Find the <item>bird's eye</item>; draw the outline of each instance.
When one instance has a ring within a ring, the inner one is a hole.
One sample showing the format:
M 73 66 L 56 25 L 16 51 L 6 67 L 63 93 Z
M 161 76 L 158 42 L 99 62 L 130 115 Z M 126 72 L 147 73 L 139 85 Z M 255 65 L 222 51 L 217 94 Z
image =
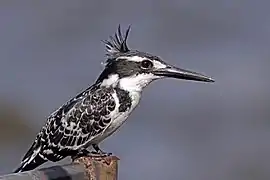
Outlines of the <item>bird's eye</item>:
M 149 69 L 153 67 L 153 63 L 149 60 L 143 60 L 141 63 L 142 68 L 147 69 Z

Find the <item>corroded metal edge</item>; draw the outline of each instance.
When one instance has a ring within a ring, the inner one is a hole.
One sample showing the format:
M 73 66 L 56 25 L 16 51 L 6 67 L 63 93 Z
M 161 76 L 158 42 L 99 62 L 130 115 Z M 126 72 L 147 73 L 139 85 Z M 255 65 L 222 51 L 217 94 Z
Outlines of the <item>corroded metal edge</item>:
M 100 157 L 94 156 L 84 156 L 86 157 L 81 157 L 79 158 L 74 160 L 74 163 L 78 163 L 84 166 L 85 170 L 85 175 L 86 179 L 91 180 L 104 180 L 102 179 L 111 180 L 117 180 L 118 166 L 118 162 L 119 158 L 115 156 Z

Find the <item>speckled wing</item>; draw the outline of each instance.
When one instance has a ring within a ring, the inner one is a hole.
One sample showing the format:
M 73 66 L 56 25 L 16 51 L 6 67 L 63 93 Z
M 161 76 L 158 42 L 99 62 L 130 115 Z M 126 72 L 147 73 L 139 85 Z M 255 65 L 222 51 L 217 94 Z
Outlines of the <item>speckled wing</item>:
M 57 110 L 49 117 L 47 122 L 38 135 L 34 143 L 30 149 L 25 155 L 24 159 L 30 156 L 36 149 L 40 148 L 39 153 L 42 157 L 51 161 L 57 161 L 67 156 L 73 155 L 72 152 L 76 154 L 79 150 L 81 148 L 92 139 L 102 133 L 109 125 L 111 121 L 111 114 L 114 110 L 116 106 L 114 98 L 112 97 L 113 89 L 107 88 L 93 88 L 87 90 L 68 102 Z

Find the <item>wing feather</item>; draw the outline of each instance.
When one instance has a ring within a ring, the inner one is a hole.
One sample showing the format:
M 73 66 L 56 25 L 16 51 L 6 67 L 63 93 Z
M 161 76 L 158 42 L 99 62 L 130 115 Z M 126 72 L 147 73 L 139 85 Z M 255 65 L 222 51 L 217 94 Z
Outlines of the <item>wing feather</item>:
M 41 147 L 40 152 L 43 156 L 49 160 L 54 161 L 59 160 L 70 154 L 67 153 L 73 151 L 75 152 L 85 145 L 94 138 L 102 133 L 109 125 L 111 121 L 111 114 L 114 110 L 116 105 L 112 93 L 113 89 L 107 88 L 91 88 L 81 93 L 80 96 L 77 96 L 69 101 L 49 116 L 45 125 L 37 136 L 34 142 L 29 150 L 26 154 L 23 159 L 27 158 L 37 149 Z

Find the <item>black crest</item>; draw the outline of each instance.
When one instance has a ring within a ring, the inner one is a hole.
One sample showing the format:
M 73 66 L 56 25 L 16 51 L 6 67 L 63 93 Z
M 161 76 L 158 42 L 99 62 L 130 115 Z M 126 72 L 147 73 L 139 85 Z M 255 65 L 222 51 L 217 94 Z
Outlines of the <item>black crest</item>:
M 120 25 L 119 24 L 117 32 L 113 35 L 115 36 L 111 36 L 110 35 L 109 40 L 102 41 L 105 43 L 107 54 L 105 55 L 109 56 L 109 57 L 118 53 L 125 53 L 129 51 L 130 51 L 127 45 L 127 40 L 129 33 L 130 29 L 130 25 L 128 28 L 124 34 L 124 35 L 122 34 Z

